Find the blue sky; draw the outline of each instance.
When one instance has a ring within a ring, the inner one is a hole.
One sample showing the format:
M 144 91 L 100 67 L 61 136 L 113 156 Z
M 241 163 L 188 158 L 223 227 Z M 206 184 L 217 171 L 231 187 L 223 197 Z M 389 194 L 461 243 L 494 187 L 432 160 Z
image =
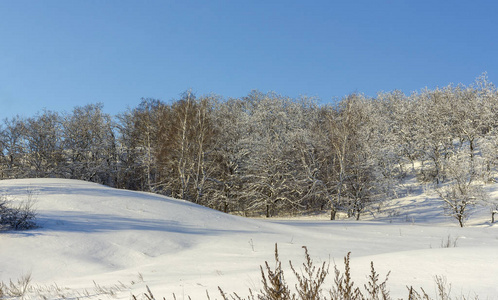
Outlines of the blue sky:
M 74 107 L 102 101 L 106 112 L 114 115 L 137 105 L 143 96 L 167 101 L 178 98 L 188 88 L 199 96 L 212 93 L 226 97 L 242 97 L 254 89 L 264 92 L 272 91 L 291 97 L 302 95 L 315 96 L 325 103 L 354 92 L 373 96 L 379 91 L 401 90 L 406 93 L 458 83 L 469 85 L 483 72 L 487 72 L 490 81 L 498 83 L 497 1 L 411 1 L 406 0 L 312 1 L 216 1 L 169 1 L 87 0 L 81 1 L 57 0 L 0 0 L 0 119 L 17 115 L 29 117 L 44 109 L 67 113 Z

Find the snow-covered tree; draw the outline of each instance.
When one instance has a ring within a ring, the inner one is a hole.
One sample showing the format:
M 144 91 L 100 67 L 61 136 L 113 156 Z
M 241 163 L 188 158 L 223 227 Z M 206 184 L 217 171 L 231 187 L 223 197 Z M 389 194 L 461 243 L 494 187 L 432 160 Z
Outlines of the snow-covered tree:
M 230 99 L 226 101 L 217 101 L 214 111 L 214 123 L 216 135 L 216 143 L 210 156 L 213 161 L 213 174 L 208 180 L 211 182 L 207 188 L 207 206 L 226 212 L 246 212 L 246 204 L 242 198 L 243 175 L 242 170 L 247 158 L 249 151 L 247 147 L 247 125 L 245 115 L 243 112 L 244 103 L 239 99 Z
M 376 201 L 390 197 L 396 197 L 400 182 L 409 173 L 417 174 L 420 180 L 435 182 L 445 203 L 471 203 L 473 198 L 465 199 L 466 195 L 479 193 L 476 182 L 494 182 L 498 165 L 498 92 L 483 73 L 471 86 L 458 85 L 422 91 L 405 96 L 402 92 L 379 93 L 374 99 L 358 94 L 352 94 L 332 104 L 320 105 L 313 99 L 302 97 L 294 99 L 273 93 L 252 92 L 245 98 L 223 100 L 217 96 L 196 97 L 191 91 L 186 91 L 179 100 L 168 103 L 153 99 L 143 99 L 137 107 L 117 116 L 117 126 L 110 115 L 103 113 L 101 103 L 75 108 L 69 115 L 46 111 L 26 119 L 18 117 L 5 120 L 0 129 L 0 178 L 7 178 L 56 176 L 89 180 L 124 188 L 155 192 L 181 198 L 228 212 L 272 215 L 330 208 L 331 220 L 341 210 L 357 218 Z M 464 164 L 454 164 L 458 156 Z
M 112 185 L 114 181 L 113 165 L 115 160 L 115 142 L 113 130 L 113 124 L 110 116 L 102 111 L 104 105 L 100 104 L 93 104 L 82 107 L 75 107 L 72 114 L 66 115 L 63 124 L 63 144 L 66 164 L 65 168 L 66 176 L 70 178 L 79 179 Z
M 352 94 L 342 100 L 336 109 L 336 114 L 329 120 L 330 128 L 329 132 L 336 168 L 336 175 L 335 179 L 336 189 L 336 199 L 335 203 L 339 206 L 347 210 L 349 216 L 354 216 L 358 219 L 365 208 L 374 198 L 377 175 L 374 171 L 374 165 L 375 161 L 372 158 L 369 147 L 372 140 L 372 133 L 370 125 L 370 115 L 368 100 L 362 95 Z
M 249 138 L 248 142 L 249 156 L 244 170 L 246 186 L 244 193 L 251 210 L 263 210 L 267 217 L 273 216 L 282 209 L 296 208 L 299 204 L 296 197 L 293 182 L 294 168 L 287 156 L 291 150 L 290 135 L 295 126 L 291 100 L 273 93 L 265 94 L 253 91 L 245 100 Z
M 23 178 L 26 172 L 24 162 L 24 158 L 26 150 L 25 148 L 26 142 L 24 139 L 25 125 L 25 120 L 18 116 L 8 119 L 4 119 L 4 127 L 1 132 L 2 154 L 2 178 Z
M 299 189 L 300 204 L 304 210 L 324 210 L 333 200 L 331 186 L 328 181 L 328 175 L 331 158 L 331 152 L 327 142 L 327 131 L 325 125 L 327 121 L 326 109 L 322 110 L 316 103 L 314 99 L 303 98 L 298 100 L 295 105 L 297 111 L 294 118 L 298 123 L 296 127 L 290 134 L 290 142 L 292 146 L 292 150 L 289 157 L 293 162 L 295 171 L 294 176 L 294 183 Z
M 61 175 L 61 172 L 64 162 L 62 147 L 62 128 L 61 119 L 57 112 L 45 111 L 41 114 L 27 119 L 24 133 L 26 141 L 26 149 L 28 153 L 26 156 L 26 162 L 30 177 L 52 177 Z
M 444 161 L 451 156 L 454 150 L 454 132 L 451 103 L 452 95 L 452 89 L 450 85 L 449 87 L 443 89 L 429 90 L 425 90 L 417 97 L 416 106 L 418 134 L 417 145 L 421 150 L 422 167 L 421 171 L 423 176 L 427 180 L 432 180 L 439 184 L 443 182 L 445 178 L 444 171 Z
M 475 181 L 472 172 L 471 166 L 472 162 L 470 156 L 463 151 L 457 153 L 447 160 L 445 167 L 448 181 L 446 184 L 439 186 L 436 190 L 440 197 L 444 202 L 444 208 L 447 215 L 455 218 L 461 227 L 463 227 L 470 213 L 470 209 L 481 201 L 485 200 L 486 197 L 482 188 L 481 184 Z

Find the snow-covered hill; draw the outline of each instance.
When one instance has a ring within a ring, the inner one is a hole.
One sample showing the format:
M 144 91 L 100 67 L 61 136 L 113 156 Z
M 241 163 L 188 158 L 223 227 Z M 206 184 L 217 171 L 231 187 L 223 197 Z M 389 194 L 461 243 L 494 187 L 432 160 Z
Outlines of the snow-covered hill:
M 27 231 L 0 232 L 0 281 L 6 282 L 30 273 L 40 293 L 54 297 L 58 294 L 105 299 L 106 295 L 94 296 L 103 290 L 114 292 L 117 299 L 129 299 L 131 293 L 138 294 L 145 291 L 145 284 L 158 296 L 170 297 L 174 292 L 179 300 L 189 295 L 194 299 L 205 299 L 207 289 L 212 297 L 218 297 L 217 286 L 221 286 L 226 292 L 236 291 L 244 296 L 249 288 L 260 289 L 259 265 L 273 260 L 274 243 L 278 243 L 281 261 L 291 260 L 296 264 L 302 262 L 303 254 L 302 246 L 307 246 L 315 261 L 334 261 L 342 268 L 342 257 L 351 251 L 353 276 L 357 284 L 365 281 L 372 260 L 381 274 L 391 273 L 388 283 L 393 297 L 406 297 L 406 285 L 423 286 L 426 291 L 434 293 L 434 276 L 443 275 L 452 286 L 453 295 L 470 295 L 479 294 L 481 299 L 498 299 L 498 225 L 485 222 L 485 215 L 467 228 L 459 228 L 455 222 L 438 213 L 432 216 L 434 201 L 428 204 L 429 197 L 409 195 L 392 205 L 412 204 L 410 217 L 386 217 L 380 221 L 277 220 L 257 220 L 228 215 L 187 202 L 147 193 L 119 190 L 81 181 L 53 179 L 0 180 L 0 193 L 12 201 L 21 201 L 30 197 L 34 200 L 40 228 Z M 456 243 L 457 247 L 441 248 L 449 240 Z M 40 297 L 34 293 L 31 298 Z

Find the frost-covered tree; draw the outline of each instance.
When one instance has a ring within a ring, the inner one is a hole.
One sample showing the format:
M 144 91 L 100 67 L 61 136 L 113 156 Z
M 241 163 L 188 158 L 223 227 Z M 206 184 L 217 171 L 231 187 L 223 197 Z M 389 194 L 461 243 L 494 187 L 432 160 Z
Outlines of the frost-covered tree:
M 485 182 L 491 182 L 495 180 L 493 177 L 493 169 L 497 167 L 498 159 L 498 118 L 495 117 L 498 115 L 498 92 L 495 86 L 488 81 L 486 75 L 484 74 L 478 78 L 473 86 L 473 88 L 477 104 L 476 110 L 480 113 L 477 114 L 477 124 L 479 124 L 479 129 L 477 129 L 477 134 L 478 138 L 475 144 L 475 152 L 481 155 L 476 160 L 475 165 L 477 172 Z
M 26 143 L 26 149 L 28 153 L 26 156 L 26 161 L 29 177 L 52 177 L 59 176 L 64 163 L 64 154 L 62 148 L 62 128 L 61 119 L 57 112 L 45 111 L 41 114 L 27 119 L 24 132 Z
M 410 162 L 414 157 L 409 158 L 404 155 L 410 155 L 413 153 L 407 151 L 406 142 L 403 131 L 404 129 L 402 112 L 405 108 L 406 98 L 402 93 L 396 91 L 388 94 L 379 94 L 376 99 L 367 99 L 361 102 L 361 111 L 362 119 L 358 133 L 358 137 L 361 147 L 359 153 L 364 166 L 363 169 L 369 171 L 365 173 L 373 183 L 371 190 L 372 197 L 376 200 L 382 195 L 382 200 L 391 197 L 397 197 L 399 188 L 398 185 L 408 171 Z M 374 200 L 370 198 L 370 203 Z
M 494 171 L 498 165 L 498 131 L 492 130 L 485 136 L 477 140 L 477 148 L 481 154 L 480 158 L 477 162 L 477 174 L 481 176 L 482 180 L 487 183 L 496 182 Z
M 312 130 L 317 130 L 311 126 L 319 124 L 315 120 L 316 107 L 310 99 L 304 99 L 295 100 L 272 93 L 264 94 L 255 91 L 243 100 L 242 127 L 248 136 L 240 141 L 247 154 L 241 166 L 240 174 L 244 184 L 240 194 L 241 200 L 248 205 L 248 209 L 263 212 L 266 216 L 306 209 L 312 201 L 318 180 L 316 167 L 318 163 L 316 152 L 317 145 L 313 140 Z
M 460 226 L 463 227 L 467 218 L 468 218 L 471 208 L 486 198 L 481 185 L 477 182 L 474 179 L 471 168 L 472 161 L 469 155 L 468 155 L 463 151 L 457 153 L 447 160 L 445 168 L 448 181 L 446 184 L 439 186 L 436 190 L 440 197 L 444 202 L 444 208 L 446 213 L 457 220 Z
M 432 180 L 439 184 L 444 181 L 444 163 L 446 159 L 450 157 L 454 150 L 454 128 L 453 126 L 451 101 L 452 97 L 452 89 L 450 85 L 449 87 L 443 89 L 429 90 L 425 90 L 417 97 L 416 106 L 418 134 L 417 144 L 422 153 L 422 167 L 421 171 L 424 178 L 428 180 Z
M 262 210 L 267 217 L 277 214 L 280 209 L 299 205 L 292 194 L 293 188 L 292 184 L 293 170 L 287 155 L 290 150 L 289 143 L 289 134 L 293 128 L 291 112 L 290 108 L 291 104 L 290 100 L 272 93 L 266 94 L 253 92 L 245 99 L 246 111 L 248 122 L 247 132 L 249 133 L 248 148 L 250 152 L 244 171 L 246 186 L 244 190 L 244 195 L 248 202 L 250 210 Z
M 207 196 L 206 198 L 208 206 L 226 212 L 246 212 L 246 206 L 242 192 L 243 186 L 243 167 L 246 162 L 249 153 L 247 139 L 247 125 L 245 115 L 243 111 L 244 105 L 240 99 L 230 99 L 226 101 L 217 101 L 213 116 L 216 135 L 216 142 L 210 155 L 213 162 L 212 176 L 208 179 L 210 183 L 206 190 Z
M 484 196 L 482 200 L 483 203 L 482 204 L 488 207 L 491 215 L 491 223 L 495 223 L 496 216 L 498 213 L 498 199 L 495 197 L 490 197 L 484 192 Z M 485 191 L 484 189 L 482 190 Z
M 9 119 L 5 119 L 3 129 L 1 132 L 2 154 L 2 178 L 23 178 L 26 172 L 25 166 L 23 162 L 26 151 L 25 147 L 26 143 L 24 139 L 25 125 L 25 120 L 18 116 Z
M 319 108 L 314 99 L 303 98 L 298 100 L 295 105 L 296 109 L 294 120 L 297 124 L 295 129 L 290 134 L 290 143 L 292 147 L 289 157 L 292 161 L 295 170 L 294 177 L 294 183 L 298 189 L 299 200 L 300 204 L 304 210 L 324 210 L 333 200 L 331 189 L 328 179 L 331 154 L 327 143 L 326 118 L 326 111 Z
M 312 99 L 304 97 L 294 99 L 273 93 L 252 92 L 245 98 L 223 100 L 217 96 L 196 97 L 191 91 L 185 92 L 180 99 L 167 103 L 153 99 L 143 99 L 139 105 L 117 116 L 117 127 L 110 116 L 103 112 L 101 103 L 75 108 L 72 113 L 60 115 L 47 110 L 25 120 L 19 117 L 5 120 L 0 129 L 0 178 L 8 178 L 56 176 L 89 180 L 124 188 L 162 193 L 212 207 L 227 212 L 274 215 L 330 208 L 332 220 L 338 210 L 357 218 L 376 201 L 398 195 L 401 180 L 407 175 L 416 174 L 420 180 L 435 182 L 447 204 L 468 194 L 475 194 L 476 182 L 494 182 L 498 165 L 498 92 L 483 73 L 471 86 L 458 85 L 422 91 L 405 96 L 402 92 L 379 93 L 374 99 L 358 94 L 352 94 L 333 104 L 319 105 Z M 466 173 L 466 181 L 457 181 L 456 171 Z M 461 157 L 465 164 L 455 165 L 455 157 Z
M 104 105 L 100 104 L 92 104 L 81 107 L 76 107 L 71 114 L 65 116 L 63 123 L 63 145 L 66 163 L 65 170 L 67 177 L 112 185 L 114 184 L 114 166 L 116 150 L 113 129 L 113 124 L 110 116 L 102 111 Z
M 386 180 L 386 188 L 390 189 L 390 186 L 395 185 L 398 180 L 404 177 L 408 171 L 405 165 L 411 162 L 412 170 L 415 168 L 414 164 L 417 157 L 416 137 L 416 130 L 413 125 L 414 124 L 411 103 L 407 97 L 399 91 L 395 91 L 390 93 L 382 93 L 378 94 L 376 99 L 371 99 L 370 120 L 370 127 L 373 132 L 372 137 L 371 148 L 376 160 L 378 160 L 379 171 Z
M 377 192 L 375 188 L 377 184 L 378 177 L 374 169 L 375 160 L 373 160 L 370 152 L 370 145 L 372 142 L 372 133 L 370 123 L 369 110 L 368 99 L 361 95 L 354 94 L 347 97 L 341 101 L 336 109 L 337 114 L 330 120 L 330 137 L 333 150 L 336 168 L 336 175 L 335 179 L 336 189 L 336 199 L 335 203 L 347 211 L 349 216 L 354 216 L 358 219 L 368 204 L 373 201 Z

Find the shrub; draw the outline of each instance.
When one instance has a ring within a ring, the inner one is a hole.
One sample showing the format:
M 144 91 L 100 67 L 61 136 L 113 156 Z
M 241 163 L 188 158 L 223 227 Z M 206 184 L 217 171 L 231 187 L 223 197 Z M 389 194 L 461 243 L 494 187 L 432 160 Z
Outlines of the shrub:
M 331 289 L 327 289 L 328 293 L 324 292 L 323 286 L 326 278 L 329 273 L 329 265 L 324 262 L 320 267 L 316 267 L 308 252 L 307 248 L 303 246 L 305 253 L 305 261 L 300 272 L 296 271 L 291 261 L 289 262 L 293 273 L 297 280 L 295 288 L 295 292 L 291 292 L 286 283 L 279 259 L 277 245 L 275 245 L 275 258 L 276 266 L 274 271 L 270 268 L 268 262 L 265 262 L 266 274 L 261 266 L 263 288 L 255 297 L 252 291 L 250 291 L 250 296 L 246 299 L 251 300 L 324 300 L 328 299 L 335 300 L 384 300 L 391 299 L 386 287 L 389 273 L 383 282 L 379 282 L 379 275 L 375 270 L 373 262 L 371 264 L 371 273 L 368 278 L 368 283 L 364 285 L 364 288 L 357 287 L 352 279 L 350 269 L 350 252 L 344 259 L 344 272 L 342 272 L 334 265 L 335 278 Z M 219 289 L 224 300 L 243 299 L 237 295 L 226 295 L 220 287 Z
M 36 219 L 36 212 L 34 208 L 34 202 L 31 197 L 28 197 L 28 200 L 24 201 L 17 205 L 13 205 L 4 198 L 0 200 L 0 230 L 25 230 L 29 229 L 36 228 L 35 217 Z
M 329 264 L 323 262 L 318 268 L 310 257 L 307 248 L 303 246 L 305 253 L 305 260 L 299 273 L 289 261 L 292 272 L 297 280 L 294 291 L 290 289 L 285 279 L 284 273 L 278 252 L 277 245 L 275 245 L 275 269 L 271 268 L 268 262 L 265 262 L 264 267 L 260 266 L 263 287 L 260 291 L 255 293 L 249 288 L 249 295 L 244 298 L 235 293 L 231 294 L 225 293 L 221 287 L 217 287 L 223 300 L 345 300 L 392 300 L 391 296 L 387 287 L 387 283 L 390 273 L 388 273 L 383 281 L 380 280 L 380 276 L 375 269 L 372 261 L 368 278 L 368 282 L 361 287 L 356 285 L 352 279 L 350 268 L 350 252 L 344 258 L 344 271 L 340 270 L 334 265 L 334 279 L 331 288 L 325 288 L 325 280 L 329 272 Z M 450 300 L 451 285 L 447 284 L 445 278 L 440 276 L 436 276 L 435 281 L 437 288 L 437 300 Z M 422 287 L 418 291 L 411 286 L 407 286 L 408 295 L 406 300 L 432 300 Z M 147 293 L 143 294 L 143 299 L 152 300 L 156 299 L 147 286 Z M 139 300 L 136 296 L 132 295 L 132 299 Z M 207 299 L 210 299 L 209 294 L 207 294 Z M 175 294 L 172 299 L 176 299 Z M 464 296 L 460 299 L 466 299 Z

